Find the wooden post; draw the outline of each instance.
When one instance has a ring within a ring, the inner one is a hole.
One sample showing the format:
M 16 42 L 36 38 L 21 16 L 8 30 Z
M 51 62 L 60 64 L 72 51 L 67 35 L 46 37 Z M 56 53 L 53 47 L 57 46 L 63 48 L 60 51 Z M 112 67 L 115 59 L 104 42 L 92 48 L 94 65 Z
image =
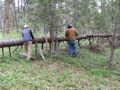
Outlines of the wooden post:
M 2 48 L 2 58 L 4 58 L 4 48 Z
M 11 58 L 11 50 L 9 46 L 9 54 Z

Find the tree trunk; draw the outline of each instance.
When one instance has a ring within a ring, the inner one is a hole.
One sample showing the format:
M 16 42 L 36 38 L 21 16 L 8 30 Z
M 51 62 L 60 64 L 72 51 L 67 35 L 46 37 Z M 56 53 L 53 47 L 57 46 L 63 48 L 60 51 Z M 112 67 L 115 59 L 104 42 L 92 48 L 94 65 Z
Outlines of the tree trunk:
M 20 22 L 19 13 L 20 15 L 20 4 L 19 6 L 20 1 L 18 0 L 17 1 L 17 5 L 18 3 L 17 8 L 18 6 L 17 13 L 18 13 L 17 17 L 17 21 Z
M 4 33 L 5 31 L 5 27 L 7 15 L 6 12 L 7 14 L 7 0 L 5 0 L 4 3 L 4 19 L 3 23 Z
M 119 20 L 119 16 L 120 4 L 120 0 L 117 4 L 117 2 L 113 4 L 116 6 L 112 6 L 112 9 L 115 7 L 116 12 L 114 14 L 112 18 L 114 19 L 112 23 L 114 26 L 115 27 L 112 26 L 113 29 L 114 27 L 113 33 L 112 42 L 111 48 L 111 52 L 109 61 L 109 65 L 107 65 L 111 68 L 113 68 L 114 62 L 113 64 L 114 58 L 114 54 L 116 41 L 116 33 L 118 28 L 118 24 L 120 21 Z M 113 1 L 114 0 L 112 0 L 112 1 Z
M 18 27 L 17 16 L 15 8 L 15 1 L 13 0 L 12 2 L 14 13 L 14 18 L 13 16 L 14 20 L 13 23 L 15 21 L 16 26 L 15 24 L 15 26 L 17 30 L 18 33 Z
M 46 40 L 47 39 L 48 44 L 49 43 L 56 42 L 60 42 L 67 41 L 67 38 L 65 37 L 55 37 L 53 42 L 52 38 L 48 37 L 46 39 L 44 38 L 46 37 L 41 37 L 43 38 L 35 38 L 35 42 L 34 40 L 33 43 L 34 45 L 36 40 L 37 43 L 46 43 Z M 13 46 L 22 45 L 22 39 L 17 39 L 13 40 L 0 40 L 0 48 Z M 84 36 L 77 36 L 77 40 L 88 39 L 86 38 L 95 37 L 100 37 L 104 38 L 108 37 L 112 37 L 112 35 L 98 35 L 100 36 L 96 35 L 88 35 Z M 57 39 L 57 40 L 56 41 L 56 39 Z
M 0 10 L 0 29 L 2 29 L 2 10 Z
M 47 33 L 47 26 L 44 26 L 44 31 L 45 37 L 46 49 L 46 54 L 48 54 L 48 46 Z
M 6 15 L 7 15 L 6 19 L 6 23 L 5 28 L 6 34 L 9 34 L 10 28 L 10 0 L 7 0 L 7 11 Z
M 115 22 L 113 35 L 112 40 L 111 51 L 109 63 L 109 67 L 112 68 L 113 68 L 114 62 L 113 64 L 114 56 L 115 46 L 114 48 L 116 41 L 115 43 L 116 36 L 116 32 L 117 28 L 116 30 L 117 26 L 117 20 L 116 22 L 117 18 L 115 18 Z
M 57 37 L 56 39 L 57 35 L 55 27 L 56 23 L 55 22 L 55 13 L 52 11 L 55 11 L 55 7 L 52 6 L 55 6 L 55 3 L 51 2 L 53 1 L 50 1 L 49 6 L 49 26 L 50 24 L 49 28 L 50 36 L 52 41 L 51 46 L 51 51 L 50 49 L 51 53 L 52 54 L 56 54 L 56 49 L 57 45 L 56 47 L 57 44 L 53 41 L 56 41 Z

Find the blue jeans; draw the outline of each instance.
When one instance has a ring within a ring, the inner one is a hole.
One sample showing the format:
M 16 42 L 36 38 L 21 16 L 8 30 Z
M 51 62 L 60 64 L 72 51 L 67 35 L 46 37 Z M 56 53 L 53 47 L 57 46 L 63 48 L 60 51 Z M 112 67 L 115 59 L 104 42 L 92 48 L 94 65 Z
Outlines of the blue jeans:
M 77 46 L 76 44 L 76 40 L 72 40 L 74 41 L 68 41 L 68 52 L 71 57 L 74 53 L 77 57 L 78 53 Z

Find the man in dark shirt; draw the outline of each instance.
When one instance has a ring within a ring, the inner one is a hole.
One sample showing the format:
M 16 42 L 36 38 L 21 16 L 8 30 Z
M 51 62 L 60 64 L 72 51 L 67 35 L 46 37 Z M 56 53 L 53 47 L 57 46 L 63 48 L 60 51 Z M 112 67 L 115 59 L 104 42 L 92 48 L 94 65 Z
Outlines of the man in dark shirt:
M 34 38 L 32 31 L 30 30 L 28 25 L 24 25 L 24 30 L 22 32 L 23 41 L 26 57 L 27 55 L 27 59 L 26 60 L 34 59 L 32 57 L 32 41 Z

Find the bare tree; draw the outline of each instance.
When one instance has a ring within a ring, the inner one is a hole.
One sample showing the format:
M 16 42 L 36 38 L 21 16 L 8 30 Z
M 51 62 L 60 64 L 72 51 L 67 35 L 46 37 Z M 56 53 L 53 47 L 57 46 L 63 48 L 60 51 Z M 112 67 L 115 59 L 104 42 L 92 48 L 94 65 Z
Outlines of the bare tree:
M 10 0 L 6 0 L 6 4 L 7 6 L 6 11 L 7 9 L 6 16 L 6 21 L 5 28 L 6 34 L 9 34 L 10 28 Z
M 18 27 L 17 14 L 15 8 L 15 0 L 12 0 L 12 3 L 14 12 L 14 16 L 13 19 L 14 17 L 13 21 L 14 19 L 13 23 L 15 20 L 15 26 L 17 29 L 18 32 Z
M 115 48 L 114 49 L 116 36 L 117 26 L 117 20 L 116 22 L 117 18 L 116 16 L 114 21 L 113 19 L 113 24 L 112 29 L 114 29 L 112 40 L 111 51 L 109 62 L 109 67 L 112 68 L 113 68 L 114 63 L 113 62 L 114 58 L 114 54 Z M 115 21 L 115 25 L 114 23 Z
M 116 3 L 118 2 L 114 3 L 112 3 L 112 10 L 116 11 L 115 12 L 112 16 L 112 21 L 113 27 L 112 25 L 113 35 L 112 39 L 111 52 L 109 61 L 109 65 L 107 65 L 111 68 L 113 68 L 114 62 L 113 64 L 114 58 L 114 54 L 116 41 L 116 34 L 118 27 L 119 17 L 119 13 L 120 5 L 119 7 L 120 2 Z M 114 0 L 112 0 L 112 1 L 113 1 Z M 118 5 L 118 3 L 119 3 L 119 4 Z
M 0 28 L 2 28 L 2 10 L 0 10 Z

